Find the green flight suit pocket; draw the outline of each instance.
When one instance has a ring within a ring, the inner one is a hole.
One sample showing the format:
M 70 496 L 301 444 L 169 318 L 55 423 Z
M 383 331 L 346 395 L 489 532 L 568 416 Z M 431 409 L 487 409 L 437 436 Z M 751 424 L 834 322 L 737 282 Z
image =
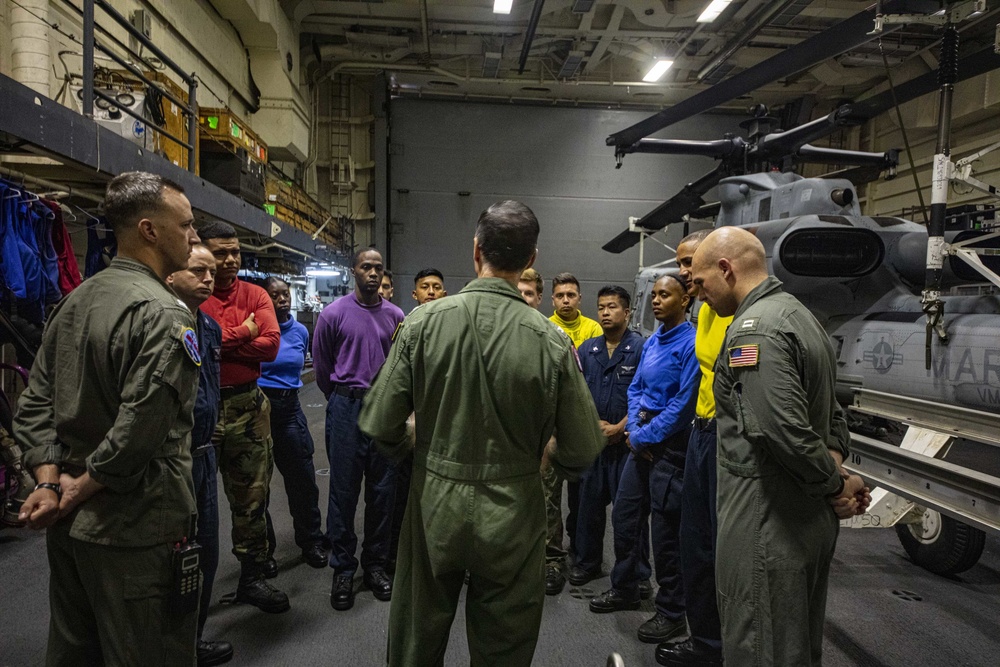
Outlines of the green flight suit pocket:
M 737 426 L 739 433 L 748 439 L 761 438 L 763 434 L 758 421 L 749 402 L 743 397 L 743 391 L 744 387 L 742 382 L 736 382 L 734 385 L 732 398 L 734 406 L 736 407 L 737 421 Z
M 122 615 L 114 622 L 120 633 L 115 637 L 120 646 L 120 653 L 125 656 L 130 664 L 162 665 L 164 661 L 165 649 L 164 645 L 166 638 L 149 630 L 176 624 L 176 619 L 170 613 L 167 606 L 170 586 L 162 573 L 147 574 L 123 575 L 123 595 L 121 607 L 113 612 Z
M 744 477 L 759 477 L 761 472 L 761 463 L 758 450 L 753 444 L 764 436 L 750 404 L 743 395 L 744 389 L 743 383 L 737 381 L 733 386 L 729 397 L 736 420 L 736 429 L 739 437 L 728 443 L 720 443 L 718 458 L 718 464 L 736 475 Z

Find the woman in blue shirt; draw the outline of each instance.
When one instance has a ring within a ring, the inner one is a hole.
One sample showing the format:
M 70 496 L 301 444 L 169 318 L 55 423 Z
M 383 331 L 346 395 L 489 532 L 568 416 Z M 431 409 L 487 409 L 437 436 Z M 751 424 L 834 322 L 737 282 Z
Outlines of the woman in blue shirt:
M 589 602 L 591 611 L 600 613 L 639 608 L 638 567 L 644 554 L 645 533 L 642 528 L 649 519 L 658 589 L 655 602 L 655 615 L 638 628 L 638 639 L 650 643 L 661 643 L 686 632 L 684 601 L 679 559 L 679 528 L 683 471 L 690 426 L 694 418 L 700 371 L 694 348 L 695 330 L 686 319 L 690 298 L 685 280 L 668 273 L 655 282 L 651 296 L 653 312 L 660 326 L 644 345 L 638 368 L 628 390 L 628 420 L 626 428 L 626 445 L 632 451 L 624 466 L 612 512 L 612 519 L 616 562 L 611 574 L 612 588 Z
M 258 385 L 271 402 L 270 424 L 275 464 L 283 478 L 293 524 L 296 544 L 301 548 L 304 561 L 316 569 L 327 566 L 327 555 L 322 531 L 313 459 L 314 445 L 298 396 L 306 351 L 309 347 L 309 336 L 306 327 L 291 317 L 291 302 L 288 284 L 278 278 L 270 277 L 265 284 L 265 288 L 271 298 L 280 328 L 280 346 L 278 354 L 273 362 L 262 363 Z M 270 572 L 277 573 L 273 559 L 275 536 L 269 512 L 267 518 Z

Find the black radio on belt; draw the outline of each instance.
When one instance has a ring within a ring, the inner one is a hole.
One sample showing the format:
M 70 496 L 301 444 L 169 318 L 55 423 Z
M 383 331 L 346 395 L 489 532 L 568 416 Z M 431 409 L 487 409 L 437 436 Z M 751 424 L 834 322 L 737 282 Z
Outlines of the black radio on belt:
M 195 542 L 189 542 L 186 537 L 183 541 L 174 545 L 172 557 L 173 563 L 173 585 L 171 591 L 171 606 L 175 613 L 184 614 L 197 610 L 200 597 L 201 578 L 200 561 L 202 546 Z

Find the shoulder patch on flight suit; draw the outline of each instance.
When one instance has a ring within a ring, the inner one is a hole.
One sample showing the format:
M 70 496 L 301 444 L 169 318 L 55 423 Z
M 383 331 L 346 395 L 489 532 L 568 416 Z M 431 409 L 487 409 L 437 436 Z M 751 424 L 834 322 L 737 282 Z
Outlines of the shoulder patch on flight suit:
M 759 363 L 759 345 L 755 344 L 751 344 L 728 348 L 728 367 L 756 367 Z
M 197 366 L 201 366 L 202 361 L 198 344 L 198 338 L 196 333 L 191 327 L 182 327 L 180 335 L 184 348 L 189 357 Z
M 751 317 L 740 320 L 737 329 L 738 332 L 751 331 L 755 331 L 759 322 L 760 318 L 756 317 Z

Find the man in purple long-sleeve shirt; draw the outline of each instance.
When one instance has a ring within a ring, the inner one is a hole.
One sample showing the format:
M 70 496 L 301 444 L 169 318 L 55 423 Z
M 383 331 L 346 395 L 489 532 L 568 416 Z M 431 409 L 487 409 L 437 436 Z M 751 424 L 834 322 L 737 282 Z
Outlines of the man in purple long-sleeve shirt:
M 351 609 L 354 600 L 353 581 L 359 562 L 355 555 L 357 544 L 354 521 L 363 477 L 365 481 L 365 534 L 360 563 L 365 572 L 363 581 L 380 601 L 391 599 L 392 584 L 384 568 L 389 557 L 390 533 L 396 480 L 391 465 L 358 428 L 358 417 L 364 396 L 387 356 L 394 334 L 404 317 L 402 311 L 378 295 L 384 269 L 380 252 L 367 247 L 355 255 L 353 265 L 355 291 L 327 306 L 319 316 L 314 333 L 312 350 L 317 384 L 329 400 L 326 415 L 326 444 L 330 467 L 330 486 L 327 521 L 327 531 L 331 546 L 329 564 L 335 570 L 330 603 L 335 610 Z

